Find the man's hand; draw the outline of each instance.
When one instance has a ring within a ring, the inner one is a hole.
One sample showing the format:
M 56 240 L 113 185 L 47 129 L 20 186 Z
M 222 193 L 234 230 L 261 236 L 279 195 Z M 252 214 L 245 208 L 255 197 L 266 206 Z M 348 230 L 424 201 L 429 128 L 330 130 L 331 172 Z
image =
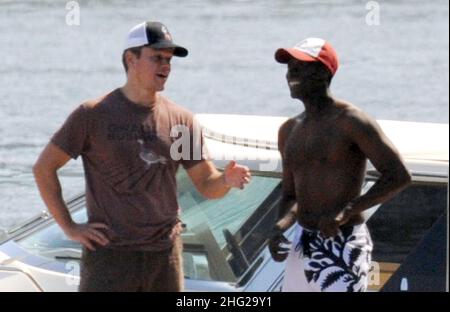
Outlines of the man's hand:
M 319 230 L 323 236 L 327 238 L 329 237 L 333 237 L 339 234 L 339 229 L 340 223 L 337 221 L 335 216 L 331 216 L 327 215 L 326 216 L 322 216 L 320 220 L 319 221 L 318 226 Z
M 225 167 L 224 172 L 219 172 L 212 161 L 205 160 L 192 167 L 186 171 L 199 192 L 206 198 L 211 199 L 216 199 L 222 197 L 229 192 L 232 187 L 243 189 L 245 184 L 250 181 L 250 173 L 248 167 L 237 165 L 235 161 L 232 161 Z
M 283 234 L 280 230 L 276 229 L 272 232 L 269 242 L 268 246 L 272 257 L 276 262 L 281 262 L 285 260 L 287 258 L 290 248 L 281 246 L 284 245 L 292 243 L 283 235 Z
M 243 189 L 245 184 L 249 183 L 251 177 L 249 169 L 245 166 L 238 165 L 234 160 L 229 162 L 229 163 L 225 168 L 223 175 L 226 186 L 227 185 L 230 187 L 234 187 L 238 188 Z
M 95 244 L 103 246 L 107 245 L 109 242 L 109 240 L 103 232 L 98 229 L 109 230 L 108 226 L 102 223 L 90 223 L 80 224 L 74 223 L 64 230 L 65 234 L 72 240 L 80 242 L 84 246 L 91 251 L 95 251 Z
M 346 224 L 350 219 L 350 218 L 354 216 L 353 203 L 351 202 L 349 202 L 337 216 L 336 215 L 335 221 L 338 222 L 339 226 Z

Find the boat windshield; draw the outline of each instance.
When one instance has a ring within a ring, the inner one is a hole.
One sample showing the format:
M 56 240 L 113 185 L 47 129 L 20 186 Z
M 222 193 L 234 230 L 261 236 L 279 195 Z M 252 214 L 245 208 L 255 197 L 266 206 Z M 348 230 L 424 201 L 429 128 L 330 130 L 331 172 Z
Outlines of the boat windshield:
M 224 198 L 215 200 L 206 200 L 197 191 L 188 176 L 185 170 L 180 168 L 177 177 L 179 203 L 182 209 L 181 219 L 184 225 L 184 230 L 182 234 L 184 245 L 184 270 L 186 279 L 194 279 L 216 281 L 237 282 L 252 266 L 255 259 L 266 243 L 266 232 L 275 218 L 276 204 L 280 196 L 280 178 L 264 176 L 253 173 L 252 180 L 244 190 L 232 189 Z M 81 245 L 67 238 L 57 224 L 53 222 L 49 225 L 36 231 L 16 242 L 30 253 L 57 261 L 78 260 L 81 254 Z M 73 221 L 81 223 L 87 220 L 86 211 L 84 203 L 82 209 L 78 209 L 72 213 Z

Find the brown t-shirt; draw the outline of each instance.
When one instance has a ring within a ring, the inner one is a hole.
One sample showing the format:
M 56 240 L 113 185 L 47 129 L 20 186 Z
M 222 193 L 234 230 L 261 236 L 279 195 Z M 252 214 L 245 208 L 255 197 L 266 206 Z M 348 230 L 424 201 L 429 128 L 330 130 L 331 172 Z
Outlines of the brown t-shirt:
M 133 103 L 124 96 L 119 88 L 101 98 L 82 104 L 70 115 L 63 125 L 52 137 L 51 142 L 59 147 L 74 159 L 81 155 L 85 172 L 87 209 L 89 222 L 103 222 L 112 229 L 107 233 L 111 241 L 107 248 L 134 250 L 163 250 L 171 247 L 176 236 L 180 231 L 179 209 L 177 198 L 175 174 L 180 163 L 187 170 L 207 158 L 207 151 L 203 144 L 200 128 L 194 119 L 193 114 L 158 94 L 156 103 L 152 108 Z

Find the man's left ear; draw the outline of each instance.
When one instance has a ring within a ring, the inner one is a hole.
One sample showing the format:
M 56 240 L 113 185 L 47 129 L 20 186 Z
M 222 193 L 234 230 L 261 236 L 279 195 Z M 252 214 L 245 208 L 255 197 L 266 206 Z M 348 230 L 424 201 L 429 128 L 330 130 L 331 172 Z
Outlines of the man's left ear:
M 127 51 L 125 57 L 127 63 L 129 68 L 134 67 L 134 66 L 136 62 L 136 57 L 137 59 L 136 55 L 129 51 Z

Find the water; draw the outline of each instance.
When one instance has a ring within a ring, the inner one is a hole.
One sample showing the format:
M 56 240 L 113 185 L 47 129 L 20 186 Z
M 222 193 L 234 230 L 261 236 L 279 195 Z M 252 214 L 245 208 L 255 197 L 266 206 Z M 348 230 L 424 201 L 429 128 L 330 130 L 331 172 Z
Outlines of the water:
M 79 26 L 67 26 L 65 1 L 0 1 L 0 7 L 0 122 L 0 227 L 8 227 L 44 209 L 35 186 L 31 172 L 32 165 L 52 134 L 78 104 L 87 99 L 97 97 L 124 83 L 124 74 L 121 63 L 121 48 L 124 36 L 130 27 L 144 20 L 160 20 L 168 26 L 176 42 L 191 50 L 188 59 L 174 59 L 172 73 L 164 94 L 194 112 L 234 113 L 286 116 L 293 115 L 301 111 L 301 104 L 290 99 L 284 76 L 286 68 L 272 60 L 276 48 L 291 46 L 307 36 L 324 37 L 333 43 L 340 57 L 341 65 L 331 88 L 336 96 L 351 101 L 376 118 L 448 123 L 449 45 L 448 1 L 380 1 L 380 26 L 366 25 L 367 10 L 365 1 L 245 1 L 214 0 L 154 1 L 78 1 L 81 13 Z M 71 163 L 60 172 L 65 198 L 81 192 L 84 184 L 79 160 Z

